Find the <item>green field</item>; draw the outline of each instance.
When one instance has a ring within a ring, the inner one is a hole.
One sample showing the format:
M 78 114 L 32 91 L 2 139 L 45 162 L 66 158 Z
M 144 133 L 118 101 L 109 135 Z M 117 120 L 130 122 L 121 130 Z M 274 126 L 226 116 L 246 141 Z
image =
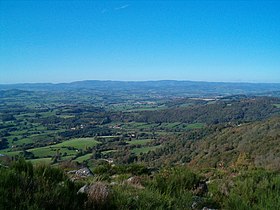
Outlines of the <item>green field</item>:
M 19 153 L 22 151 L 10 151 L 10 149 L 3 149 L 5 150 L 1 150 L 0 153 L 1 154 L 10 156 L 14 156 L 19 155 Z
M 280 104 L 273 104 L 275 107 L 280 108 Z
M 192 124 L 188 124 L 187 127 L 188 129 L 192 129 L 203 128 L 205 125 L 202 123 L 194 123 Z
M 134 122 L 128 122 L 130 123 L 125 123 L 127 124 L 123 125 L 123 128 L 128 129 L 136 129 L 134 128 L 141 129 L 149 129 L 149 128 L 157 126 L 159 124 L 154 123 L 150 123 Z
M 97 141 L 93 138 L 77 138 L 66 141 L 49 146 L 41 147 L 26 150 L 29 152 L 32 152 L 35 156 L 37 158 L 42 158 L 51 157 L 57 154 L 57 153 L 61 153 L 63 156 L 74 157 L 80 149 L 85 149 L 88 147 L 92 147 L 99 143 L 98 141 Z M 2 150 L 0 153 L 5 154 L 9 156 L 13 156 L 18 155 L 22 151 L 16 151 Z
M 52 160 L 50 159 L 52 158 L 37 158 L 39 159 L 35 159 L 29 160 L 34 164 L 50 164 Z
M 80 163 L 81 163 L 86 160 L 91 159 L 92 155 L 92 153 L 90 153 L 85 155 L 84 155 L 77 158 L 74 160 L 76 161 Z
M 179 122 L 175 122 L 173 123 L 162 123 L 160 126 L 160 128 L 175 128 L 180 126 L 181 125 L 183 124 Z
M 9 142 L 9 145 L 12 146 L 12 145 L 17 146 L 21 146 L 21 145 L 34 143 L 34 141 L 31 137 L 29 138 L 22 138 L 21 140 L 19 136 L 11 136 L 7 138 Z M 16 137 L 20 140 L 14 141 L 13 142 L 13 138 L 14 138 Z
M 70 140 L 50 146 L 43 147 L 31 149 L 27 151 L 34 153 L 33 154 L 37 157 L 47 157 L 55 155 L 58 151 L 59 152 L 62 154 L 66 154 L 66 156 L 73 156 L 79 152 L 75 150 L 78 150 L 84 149 L 88 147 L 92 147 L 99 143 L 98 141 L 97 141 L 93 138 L 76 138 L 71 140 Z M 75 149 L 74 150 L 69 148 L 67 147 L 72 147 Z
M 40 158 L 47 157 L 51 157 L 57 154 L 57 153 L 61 153 L 63 155 L 69 156 L 73 156 L 77 154 L 77 151 L 75 150 L 70 150 L 66 148 L 58 147 L 56 145 L 54 146 L 49 146 L 36 148 L 27 150 L 28 152 L 32 152 L 35 156 L 35 157 Z
M 101 142 L 96 141 L 95 138 L 76 138 L 74 139 L 73 139 L 66 141 L 63 142 L 55 145 L 55 147 L 73 147 L 77 149 L 85 149 L 87 147 L 92 147 L 96 145 Z
M 114 104 L 109 107 L 109 110 L 118 111 L 128 112 L 145 111 L 150 111 L 161 110 L 167 108 L 165 105 L 147 104 L 138 105 L 134 104 Z
M 61 118 L 66 119 L 76 117 L 73 115 L 60 115 Z
M 136 140 L 126 141 L 126 143 L 133 145 L 144 145 L 154 140 L 150 139 L 143 139 L 141 140 Z
M 103 151 L 102 154 L 104 155 L 110 153 L 118 151 L 116 150 L 105 150 L 107 151 Z

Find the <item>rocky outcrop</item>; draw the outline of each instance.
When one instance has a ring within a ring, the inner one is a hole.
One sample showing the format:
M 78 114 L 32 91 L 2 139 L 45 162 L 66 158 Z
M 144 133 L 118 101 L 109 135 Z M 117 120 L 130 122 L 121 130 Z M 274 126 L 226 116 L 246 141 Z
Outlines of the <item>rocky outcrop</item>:
M 80 169 L 76 171 L 75 175 L 81 177 L 86 177 L 93 176 L 92 172 L 86 167 L 81 169 Z
M 85 167 L 83 168 L 82 168 L 78 170 L 73 170 L 68 172 L 67 174 L 70 175 L 72 181 L 73 181 L 85 178 L 92 176 L 93 176 L 93 174 L 90 170 L 89 168 Z

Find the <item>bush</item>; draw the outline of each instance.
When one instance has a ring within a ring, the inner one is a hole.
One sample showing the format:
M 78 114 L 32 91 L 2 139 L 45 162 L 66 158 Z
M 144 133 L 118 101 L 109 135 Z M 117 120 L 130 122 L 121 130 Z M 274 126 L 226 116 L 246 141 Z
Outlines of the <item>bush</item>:
M 81 209 L 86 199 L 84 195 L 77 195 L 77 193 L 79 186 L 70 181 L 63 173 L 60 169 L 42 165 L 34 168 L 32 164 L 21 159 L 18 161 L 12 164 L 11 168 L 0 168 L 0 209 Z
M 88 187 L 87 193 L 88 197 L 87 206 L 95 209 L 108 209 L 110 205 L 111 190 L 110 190 L 109 186 L 101 182 L 96 182 Z
M 276 173 L 262 170 L 256 170 L 250 171 L 245 173 L 236 179 L 234 187 L 230 191 L 228 198 L 225 202 L 225 208 L 236 209 L 278 209 L 280 205 L 280 175 Z
M 166 169 L 155 175 L 154 179 L 151 184 L 150 188 L 158 189 L 161 193 L 174 196 L 179 196 L 183 193 L 191 190 L 198 184 L 200 179 L 199 176 L 192 172 L 188 169 L 180 167 L 176 167 L 178 168 L 174 168 L 166 170 Z

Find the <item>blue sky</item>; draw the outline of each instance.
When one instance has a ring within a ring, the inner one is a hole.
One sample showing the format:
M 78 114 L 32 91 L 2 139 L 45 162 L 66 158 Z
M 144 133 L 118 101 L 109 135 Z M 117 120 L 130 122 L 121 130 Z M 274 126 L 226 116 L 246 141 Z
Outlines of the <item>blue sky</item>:
M 80 80 L 161 80 L 165 79 L 205 81 L 256 82 L 280 82 L 280 1 L 233 1 L 228 0 L 212 1 L 165 1 L 107 1 L 103 0 L 89 1 L 82 0 L 32 1 L 10 1 L 0 0 L 0 83 L 45 82 L 68 82 Z

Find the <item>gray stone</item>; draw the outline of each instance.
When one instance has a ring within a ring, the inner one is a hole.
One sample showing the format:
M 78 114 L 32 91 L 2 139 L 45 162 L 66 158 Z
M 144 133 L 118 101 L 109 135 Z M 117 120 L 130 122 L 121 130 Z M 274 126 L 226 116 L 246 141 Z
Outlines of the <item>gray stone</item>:
M 81 169 L 80 169 L 75 172 L 75 175 L 81 177 L 86 177 L 93 176 L 92 172 L 87 168 L 86 167 Z
M 87 185 L 85 185 L 79 189 L 77 193 L 77 194 L 82 193 L 87 193 L 89 189 L 89 186 Z
M 207 207 L 203 207 L 203 209 L 201 210 L 215 210 L 217 209 L 212 209 Z

